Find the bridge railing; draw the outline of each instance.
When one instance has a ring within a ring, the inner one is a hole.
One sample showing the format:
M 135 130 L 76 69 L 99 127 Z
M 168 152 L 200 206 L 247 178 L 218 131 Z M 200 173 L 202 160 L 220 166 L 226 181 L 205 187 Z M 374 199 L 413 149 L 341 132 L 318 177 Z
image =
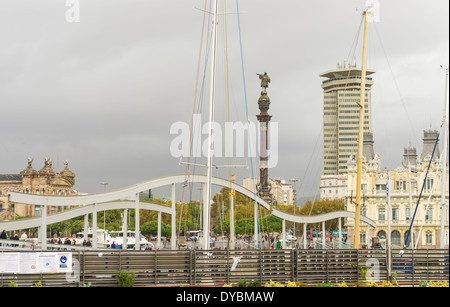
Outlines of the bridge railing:
M 116 277 L 119 271 L 131 271 L 135 273 L 135 286 L 167 286 L 180 284 L 202 286 L 209 285 L 220 286 L 224 284 L 237 284 L 239 280 L 258 281 L 263 285 L 271 280 L 285 284 L 289 281 L 311 284 L 326 283 L 338 284 L 343 282 L 350 284 L 372 280 L 379 282 L 395 278 L 399 283 L 416 284 L 424 280 L 449 280 L 449 250 L 420 250 L 400 255 L 393 251 L 392 267 L 388 264 L 385 250 L 353 250 L 349 249 L 303 250 L 216 250 L 207 251 L 191 250 L 174 251 L 170 250 L 149 251 L 110 250 L 80 250 L 72 252 L 73 271 L 66 274 L 22 274 L 0 273 L 0 286 L 7 286 L 10 280 L 22 286 L 29 286 L 41 281 L 44 286 L 71 286 L 75 287 L 90 283 L 97 287 L 117 287 Z M 391 270 L 392 276 L 388 275 Z
M 0 251 L 8 250 L 15 249 L 13 250 L 20 249 L 26 249 L 31 250 L 35 249 L 36 245 L 36 243 L 32 241 L 14 240 L 7 240 L 1 239 L 0 242 Z
M 41 251 L 42 248 L 40 243 L 32 239 L 28 239 L 27 241 L 21 240 L 0 240 L 0 251 Z M 48 251 L 78 251 L 93 250 L 93 248 L 91 247 L 75 245 L 58 244 L 47 244 L 46 249 Z M 99 250 L 104 250 L 102 249 L 96 249 Z

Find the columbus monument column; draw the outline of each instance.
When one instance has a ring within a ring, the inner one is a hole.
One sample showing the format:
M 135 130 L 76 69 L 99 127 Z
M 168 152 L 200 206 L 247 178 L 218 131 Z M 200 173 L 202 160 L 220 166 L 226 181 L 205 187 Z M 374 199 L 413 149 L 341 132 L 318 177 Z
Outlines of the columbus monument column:
M 261 81 L 261 86 L 262 90 L 261 95 L 258 102 L 260 113 L 257 118 L 260 123 L 260 181 L 257 187 L 258 193 L 260 197 L 268 203 L 272 205 L 271 188 L 269 183 L 268 166 L 268 161 L 269 135 L 268 131 L 269 127 L 269 123 L 272 117 L 268 112 L 270 105 L 270 99 L 267 95 L 267 89 L 271 80 L 266 72 L 263 74 L 257 74 Z

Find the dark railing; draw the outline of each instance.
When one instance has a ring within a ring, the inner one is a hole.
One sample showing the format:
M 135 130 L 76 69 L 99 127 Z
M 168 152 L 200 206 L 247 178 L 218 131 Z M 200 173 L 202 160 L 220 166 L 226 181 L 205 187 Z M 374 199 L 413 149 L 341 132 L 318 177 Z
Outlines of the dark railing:
M 237 284 L 241 279 L 249 282 L 258 281 L 263 285 L 271 280 L 285 285 L 289 280 L 308 284 L 329 283 L 335 284 L 342 283 L 353 284 L 369 279 L 379 282 L 393 279 L 401 284 L 417 284 L 421 281 L 449 281 L 449 250 L 408 250 L 401 254 L 397 251 L 391 251 L 392 258 L 388 261 L 385 250 L 289 250 L 215 250 L 206 252 L 193 250 L 172 251 L 168 250 L 154 251 L 127 251 L 117 250 L 85 251 L 81 250 L 72 252 L 73 272 L 65 274 L 12 274 L 0 273 L 0 286 L 6 287 L 11 280 L 19 286 L 32 286 L 40 280 L 43 286 L 80 286 L 87 284 L 98 287 L 117 287 L 116 275 L 121 271 L 131 271 L 135 273 L 135 286 L 147 286 L 194 285 L 198 286 L 209 285 L 220 286 L 224 284 Z

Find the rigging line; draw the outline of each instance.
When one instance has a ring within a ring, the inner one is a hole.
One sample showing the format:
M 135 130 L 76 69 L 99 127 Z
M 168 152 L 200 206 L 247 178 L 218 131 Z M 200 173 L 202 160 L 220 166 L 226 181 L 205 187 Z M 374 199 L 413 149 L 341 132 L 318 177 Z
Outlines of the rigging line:
M 311 174 L 310 178 L 311 178 L 315 179 L 311 181 L 316 182 L 317 182 L 316 184 L 312 185 L 310 191 L 309 195 L 313 195 L 316 198 L 319 194 L 320 196 L 320 182 L 321 172 L 317 172 L 317 170 L 315 174 Z M 319 155 L 316 160 L 317 163 L 320 164 L 319 159 L 320 161 Z
M 350 62 L 349 57 L 353 50 L 353 58 L 356 58 L 355 53 L 356 55 L 356 50 L 357 48 L 362 27 L 364 23 L 365 18 L 365 14 L 363 14 L 361 18 L 360 24 L 358 28 L 358 30 L 351 48 L 350 49 L 347 60 Z M 365 102 L 367 96 L 366 92 L 366 97 L 362 97 L 363 101 L 356 102 L 358 106 L 360 106 L 359 112 L 361 112 L 361 107 L 364 107 L 366 103 Z M 346 88 L 348 85 L 350 81 L 349 79 L 351 71 L 350 68 L 351 68 L 349 63 L 349 67 L 347 77 L 347 81 L 344 87 Z M 309 214 L 310 215 L 314 206 L 314 203 L 316 199 L 316 194 L 314 197 L 314 201 L 312 204 Z M 339 101 L 338 99 L 337 106 L 337 116 L 339 116 Z M 337 127 L 335 127 L 335 132 L 337 137 L 339 138 Z M 320 191 L 320 183 L 316 191 Z M 325 167 L 323 163 L 322 168 L 324 168 Z M 324 143 L 322 143 L 322 148 L 324 145 Z M 355 68 L 356 66 L 356 60 L 355 62 Z M 357 155 L 359 153 L 355 153 L 357 157 Z M 361 74 L 361 78 L 362 80 L 362 76 Z M 369 129 L 371 128 L 369 125 Z M 323 125 L 322 128 L 323 130 Z
M 249 125 L 248 103 L 246 88 L 246 81 L 244 64 L 243 51 L 242 37 L 241 30 L 240 16 L 239 9 L 239 0 L 236 0 L 237 16 L 238 25 L 239 39 L 240 47 L 241 61 L 243 80 L 244 92 L 245 104 L 246 116 L 247 124 Z M 251 148 L 249 145 L 249 153 L 251 165 L 252 182 L 254 182 L 254 177 L 253 162 Z M 256 195 L 256 187 L 257 186 L 253 185 L 254 195 L 254 201 L 255 207 L 257 206 Z M 248 140 L 249 138 L 249 144 L 250 142 L 251 136 L 249 135 Z M 255 214 L 257 215 L 257 210 L 255 210 Z M 255 220 L 257 219 L 257 216 L 254 216 Z M 258 240 L 260 241 L 259 237 Z
M 230 95 L 229 90 L 230 92 L 229 79 L 229 67 L 228 44 L 227 20 L 226 14 L 224 16 L 224 29 L 223 27 L 224 33 L 223 32 L 224 38 L 224 48 L 225 60 L 226 84 L 225 82 L 226 90 L 226 121 L 230 123 Z M 227 132 L 228 133 L 227 144 L 228 144 L 227 148 L 230 149 L 230 143 L 231 139 L 230 130 L 229 128 Z M 232 153 L 228 155 L 228 164 L 230 167 L 231 163 L 231 157 Z M 223 1 L 223 7 L 225 13 L 227 10 L 226 1 Z M 231 169 L 232 168 L 228 167 L 228 177 L 231 178 Z M 231 187 L 231 180 L 230 182 L 230 189 Z
M 353 43 L 350 49 L 349 53 L 347 57 L 347 62 L 350 63 L 350 56 L 353 51 L 351 58 L 356 58 L 355 53 L 356 55 L 356 51 L 359 41 L 359 39 L 361 31 L 364 21 L 364 15 L 362 15 L 362 16 L 358 30 Z M 347 80 L 350 77 L 351 71 L 349 68 L 347 76 Z M 347 86 L 350 81 L 347 81 L 347 82 L 345 85 L 346 88 Z M 356 67 L 356 63 L 355 61 L 355 65 Z M 349 67 L 350 69 L 350 65 L 349 63 Z M 344 64 L 344 68 L 345 70 L 345 66 Z
M 311 209 L 308 216 L 311 216 L 311 213 L 315 203 L 316 203 L 317 199 L 317 194 L 319 193 L 320 189 L 320 184 L 319 187 L 316 188 L 316 192 L 314 197 L 312 203 Z M 320 202 L 320 199 L 319 200 Z
M 196 80 L 196 91 L 194 103 L 194 109 L 193 113 L 202 114 L 205 91 L 206 73 L 211 46 L 211 14 L 205 14 L 203 20 L 202 33 L 202 37 L 200 47 L 200 55 L 204 47 L 205 49 L 205 55 L 204 62 L 203 75 L 201 84 L 200 95 L 197 91 L 198 87 L 198 83 Z M 206 42 L 203 47 L 204 36 L 205 30 L 205 15 L 208 15 L 208 19 L 207 22 L 208 26 L 206 32 L 209 35 L 206 35 Z M 188 181 L 189 189 L 189 198 L 192 199 L 192 195 L 194 187 L 192 183 Z M 190 150 L 193 154 L 194 150 L 192 147 L 192 134 L 193 124 L 191 124 Z M 199 68 L 200 66 L 201 58 L 199 55 L 199 60 L 197 76 L 198 77 L 200 72 Z M 192 175 L 196 175 L 196 166 L 194 165 Z M 187 163 L 186 170 L 187 174 L 190 170 L 189 165 Z M 194 163 L 197 161 L 197 157 L 198 156 L 194 155 Z M 199 220 L 200 218 L 200 209 L 197 213 Z M 198 127 L 201 136 L 201 126 L 199 121 L 200 128 Z M 198 100 L 197 109 L 195 109 L 195 105 Z M 205 7 L 206 9 L 207 0 L 205 0 Z M 210 8 L 211 10 L 212 3 L 210 3 Z M 201 143 L 200 145 L 200 154 L 201 152 Z M 204 195 L 201 195 L 202 200 Z M 185 192 L 183 188 L 183 193 Z M 188 158 L 189 163 L 189 157 Z M 184 194 L 183 195 L 184 200 Z
M 229 122 L 231 121 L 230 114 L 230 93 L 229 70 L 229 64 L 228 41 L 228 36 L 227 15 L 225 14 L 224 17 L 224 48 L 225 60 L 226 82 L 226 121 Z M 228 152 L 228 160 L 227 158 L 228 166 L 228 179 L 230 182 L 230 191 L 227 196 L 229 197 L 228 206 L 229 220 L 234 219 L 236 216 L 231 216 L 232 212 L 234 213 L 234 197 L 229 194 L 232 192 L 232 183 L 231 158 L 234 152 Z M 231 139 L 232 135 L 231 126 L 227 131 L 227 150 L 231 150 Z M 227 9 L 226 1 L 223 1 L 223 5 L 224 13 Z M 230 236 L 232 231 L 229 231 Z M 222 237 L 223 235 L 223 228 L 222 230 Z M 237 194 L 236 199 L 237 201 Z
M 377 35 L 378 40 L 379 40 L 381 48 L 383 51 L 385 57 L 395 85 L 397 91 L 401 102 L 406 114 L 408 120 L 410 125 L 410 128 L 412 132 L 415 139 L 417 139 L 417 134 L 414 128 L 414 126 L 411 119 L 407 109 L 405 103 L 403 96 L 401 94 L 399 86 L 397 81 L 395 77 L 388 57 L 377 28 L 374 22 L 374 28 Z
M 203 75 L 201 87 L 200 94 L 198 94 L 198 87 L 200 71 L 200 67 L 203 45 L 205 29 L 205 14 L 203 18 L 202 32 L 201 39 L 198 62 L 197 75 L 195 89 L 194 101 L 194 105 L 192 115 L 192 120 L 190 128 L 190 152 L 192 155 L 195 149 L 192 147 L 193 143 L 192 139 L 194 134 L 192 132 L 194 129 L 193 117 L 195 113 L 200 114 L 203 107 L 205 75 L 206 67 L 203 71 Z M 209 52 L 208 45 L 209 37 L 207 34 L 207 40 L 205 49 L 206 49 L 205 61 L 207 62 Z M 192 193 L 193 187 L 189 182 L 189 196 L 192 200 Z M 186 174 L 188 174 L 190 170 L 190 165 L 186 164 Z M 209 21 L 211 17 L 210 17 L 208 13 L 208 25 L 209 25 Z M 195 166 L 194 166 L 192 174 L 195 174 Z M 194 162 L 196 162 L 197 157 L 194 155 Z M 206 9 L 207 0 L 205 0 L 205 7 Z M 189 164 L 190 158 L 190 156 L 187 157 Z M 210 26 L 208 27 L 207 32 L 209 32 Z M 201 131 L 201 127 L 198 127 L 199 131 Z M 205 67 L 207 65 L 205 62 Z M 198 105 L 196 104 L 198 100 Z
M 438 185 L 434 183 L 435 180 L 437 184 L 438 175 L 439 171 L 440 170 L 436 169 L 436 172 L 434 177 L 433 178 L 433 185 L 430 191 L 429 197 L 427 203 L 425 210 L 425 215 L 420 226 L 415 245 L 415 249 L 417 249 L 418 244 L 423 228 L 429 208 L 432 196 L 436 186 Z
M 195 87 L 194 98 L 193 108 L 190 128 L 190 144 L 192 144 L 193 118 L 195 112 L 197 101 L 198 92 L 198 88 L 200 72 L 200 68 L 202 53 L 202 49 L 204 37 L 204 33 L 206 17 L 207 13 L 204 13 L 202 27 L 201 35 L 199 52 L 197 70 Z M 189 167 L 187 163 L 186 168 L 186 172 L 187 174 Z M 206 10 L 207 0 L 205 0 L 205 5 L 204 9 Z M 189 156 L 188 158 L 188 163 L 189 161 Z M 186 178 L 186 174 L 185 175 L 185 180 Z
M 192 142 L 193 134 L 192 136 L 193 126 L 193 121 L 194 113 L 196 108 L 198 91 L 198 87 L 200 72 L 200 66 L 202 54 L 202 49 L 204 37 L 206 17 L 207 13 L 204 13 L 203 18 L 201 35 L 199 52 L 197 69 L 196 78 L 194 98 L 193 108 L 191 120 L 190 131 L 190 146 L 192 149 Z M 181 223 L 183 210 L 184 194 L 184 189 L 182 189 L 182 193 L 180 213 L 180 220 L 177 237 L 179 237 L 180 232 L 181 228 Z M 189 164 L 186 164 L 185 179 L 186 181 L 190 174 L 190 169 Z M 192 196 L 192 189 L 189 190 L 189 198 L 193 197 Z M 207 0 L 205 1 L 204 7 L 206 11 Z M 187 158 L 188 163 L 190 159 L 190 154 Z
M 206 73 L 208 65 L 208 61 L 211 48 L 211 39 L 210 39 L 212 35 L 210 32 L 211 32 L 211 17 L 209 13 L 208 15 L 208 27 L 207 32 L 210 34 L 206 36 L 207 40 L 205 45 L 205 49 L 206 49 L 204 62 L 203 75 L 201 86 L 200 94 L 198 99 L 199 103 L 196 110 L 197 114 L 202 114 L 205 91 L 206 77 L 207 73 Z M 192 174 L 195 175 L 196 173 L 196 166 L 194 165 Z M 190 193 L 192 196 L 192 192 L 194 187 L 190 184 Z M 197 156 L 194 156 L 194 163 L 197 162 Z M 198 127 L 201 136 L 201 132 L 202 126 Z M 190 146 L 191 150 L 193 150 L 192 145 L 192 140 L 191 142 Z M 200 145 L 200 154 L 202 149 L 201 146 L 201 142 Z M 210 10 L 212 4 L 210 2 Z
M 317 199 L 317 195 L 320 194 L 320 176 L 319 178 L 319 184 L 316 188 L 316 190 L 314 194 L 313 193 L 314 197 L 312 203 L 312 205 L 308 216 L 311 216 L 312 211 L 314 207 L 315 203 Z
M 360 35 L 364 20 L 364 14 L 363 17 L 362 16 L 361 21 L 356 35 L 352 45 L 349 52 L 347 59 L 347 61 L 349 64 L 350 65 L 351 58 L 355 58 L 356 51 L 358 44 Z
M 440 133 L 439 133 L 436 140 L 432 154 L 430 160 L 427 170 L 421 190 L 416 206 L 412 220 L 408 231 L 407 236 L 405 240 L 404 246 L 403 248 L 405 249 L 407 245 L 411 231 L 417 211 L 422 195 L 428 175 L 433 159 L 437 145 L 439 141 Z
M 353 51 L 353 53 L 352 58 L 356 58 L 355 53 L 356 55 L 356 51 L 358 44 L 360 35 L 363 23 L 365 18 L 364 15 L 362 15 L 359 27 L 356 35 L 348 55 L 347 61 L 350 62 L 349 58 Z M 350 66 L 349 64 L 349 68 L 347 72 L 347 79 L 346 77 L 347 82 L 345 83 L 344 88 L 348 88 L 347 87 L 351 81 L 349 80 L 351 72 Z M 337 116 L 339 116 L 339 103 L 338 94 L 336 91 L 336 98 L 338 99 L 336 103 L 336 108 Z M 333 132 L 336 134 L 336 137 L 339 137 L 337 127 L 337 125 L 336 125 Z M 363 102 L 360 101 L 356 103 L 359 107 L 361 104 L 365 105 L 365 101 Z M 347 91 L 356 91 L 352 89 L 351 89 L 347 89 Z M 325 168 L 324 163 L 322 166 L 322 170 Z M 322 142 L 322 149 L 324 145 Z M 324 129 L 322 124 L 322 130 Z M 355 63 L 355 68 L 356 66 L 356 61 Z M 344 69 L 346 68 L 344 65 Z M 366 92 L 366 96 L 367 98 L 367 94 Z M 370 125 L 369 128 L 371 128 Z M 357 153 L 354 154 L 357 155 Z
M 316 142 L 313 150 L 311 154 L 310 158 L 308 162 L 307 168 L 300 183 L 299 189 L 299 193 L 300 192 L 302 188 L 305 181 L 306 181 L 305 179 L 309 170 L 309 168 L 313 159 L 314 156 L 318 157 L 320 155 L 316 155 L 315 153 L 322 135 L 323 129 L 323 125 L 321 129 L 321 130 L 316 140 Z

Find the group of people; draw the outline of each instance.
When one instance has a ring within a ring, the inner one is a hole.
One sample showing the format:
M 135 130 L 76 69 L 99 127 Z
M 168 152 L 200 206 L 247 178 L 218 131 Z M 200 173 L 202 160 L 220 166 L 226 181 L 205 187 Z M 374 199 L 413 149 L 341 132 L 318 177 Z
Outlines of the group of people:
M 50 244 L 69 245 L 77 245 L 76 242 L 77 241 L 73 238 L 65 238 L 64 241 L 60 238 L 54 238 L 49 241 Z M 83 241 L 82 246 L 92 247 L 92 244 L 89 238 L 84 240 Z
M 7 230 L 3 230 L 0 234 L 0 240 L 14 240 L 18 241 L 21 240 L 23 241 L 27 239 L 27 236 L 24 232 L 20 238 L 19 239 L 19 235 L 16 233 L 15 233 L 11 236 L 5 231 Z M 9 246 L 16 247 L 19 245 L 17 244 L 13 244 Z M 0 247 L 2 244 L 3 243 L 0 243 Z M 7 245 L 8 247 L 8 244 L 4 244 Z
M 6 240 L 23 240 L 27 239 L 27 236 L 25 231 L 19 239 L 19 235 L 16 233 L 15 233 L 10 237 L 6 230 L 3 230 L 0 234 L 0 241 L 1 239 Z
M 0 235 L 0 239 L 7 240 L 8 238 L 8 233 L 7 235 L 6 230 L 3 230 Z

